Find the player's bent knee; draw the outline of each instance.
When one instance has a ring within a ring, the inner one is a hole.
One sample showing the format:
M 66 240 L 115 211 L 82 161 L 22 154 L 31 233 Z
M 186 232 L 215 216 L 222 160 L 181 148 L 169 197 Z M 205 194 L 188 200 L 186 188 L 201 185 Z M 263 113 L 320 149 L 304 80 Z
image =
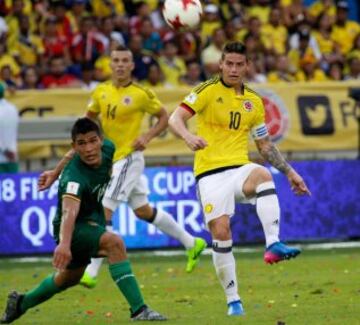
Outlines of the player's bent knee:
M 213 220 L 209 222 L 209 228 L 213 239 L 220 240 L 222 241 L 231 239 L 232 234 L 231 233 L 229 217 L 220 217 L 220 218 Z
M 259 184 L 266 182 L 268 182 L 273 181 L 272 176 L 270 172 L 267 168 L 260 166 L 262 167 L 255 168 L 250 174 L 243 186 L 243 191 L 246 196 L 251 196 L 254 194 L 255 190 Z
M 100 244 L 100 252 L 104 251 L 108 254 L 105 255 L 107 255 L 111 252 L 115 251 L 119 251 L 124 252 L 125 250 L 125 246 L 123 241 L 118 235 L 108 232 L 107 232 L 101 237 Z
M 154 212 L 155 210 L 148 204 L 147 204 L 135 209 L 134 208 L 134 212 L 137 217 L 141 219 L 148 220 L 153 220 L 154 218 Z
M 257 179 L 261 182 L 272 181 L 272 176 L 270 172 L 267 168 L 263 167 L 258 167 L 260 168 L 256 168 L 253 172 L 255 173 Z

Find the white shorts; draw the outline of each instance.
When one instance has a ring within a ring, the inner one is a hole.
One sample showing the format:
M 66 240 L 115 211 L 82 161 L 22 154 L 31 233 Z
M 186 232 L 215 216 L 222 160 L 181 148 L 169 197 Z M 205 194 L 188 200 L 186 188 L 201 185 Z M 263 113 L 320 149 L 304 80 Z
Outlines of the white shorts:
M 206 225 L 212 220 L 224 215 L 228 215 L 231 217 L 235 211 L 235 202 L 256 204 L 256 196 L 250 198 L 245 196 L 242 190 L 243 186 L 249 175 L 254 169 L 259 167 L 264 168 L 263 166 L 254 163 L 250 163 L 243 166 L 227 170 L 200 178 L 197 184 L 197 192 L 204 216 Z
M 102 202 L 105 207 L 114 211 L 121 202 L 127 202 L 133 210 L 138 208 L 148 203 L 148 199 L 147 197 L 149 193 L 147 182 L 143 173 L 145 165 L 144 157 L 142 152 L 136 151 L 126 157 L 118 161 L 113 164 L 111 178 L 105 192 L 104 197 Z

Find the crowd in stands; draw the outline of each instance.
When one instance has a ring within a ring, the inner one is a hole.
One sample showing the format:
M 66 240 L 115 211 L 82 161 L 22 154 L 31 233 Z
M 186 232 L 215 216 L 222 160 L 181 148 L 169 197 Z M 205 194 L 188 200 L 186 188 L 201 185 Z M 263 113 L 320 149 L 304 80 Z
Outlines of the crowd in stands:
M 258 83 L 269 82 L 316 81 L 360 79 L 360 23 L 348 19 L 349 4 L 342 0 L 317 0 L 307 8 L 300 0 L 224 0 L 202 1 L 204 10 L 201 26 L 195 31 L 174 31 L 167 26 L 162 17 L 163 0 L 140 1 L 136 0 L 2 0 L 0 4 L 0 80 L 11 89 L 40 89 L 66 87 L 92 89 L 98 82 L 108 79 L 111 73 L 109 65 L 111 49 L 121 45 L 129 47 L 133 53 L 135 63 L 134 78 L 144 85 L 155 88 L 162 87 L 169 88 L 184 85 L 193 86 L 218 73 L 218 63 L 223 45 L 228 41 L 241 41 L 245 43 L 249 60 L 248 81 Z

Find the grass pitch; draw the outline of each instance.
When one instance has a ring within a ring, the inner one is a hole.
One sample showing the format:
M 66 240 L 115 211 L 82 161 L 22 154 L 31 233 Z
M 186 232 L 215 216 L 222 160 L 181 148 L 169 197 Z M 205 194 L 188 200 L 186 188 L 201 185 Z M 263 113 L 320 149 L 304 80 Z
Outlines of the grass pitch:
M 242 317 L 230 318 L 226 315 L 226 307 L 224 295 L 215 274 L 210 255 L 203 256 L 197 269 L 190 275 L 185 273 L 185 256 L 167 257 L 152 257 L 135 254 L 129 255 L 146 301 L 150 306 L 167 316 L 170 320 L 165 324 L 192 324 L 196 325 L 215 324 L 273 324 L 277 325 L 318 324 L 360 324 L 360 248 L 323 250 L 322 251 L 304 251 L 297 259 L 270 266 L 262 262 L 262 252 L 252 253 L 236 253 L 238 281 L 246 315 Z M 127 305 L 111 279 L 105 264 L 100 273 L 98 286 L 91 290 L 78 286 L 55 296 L 50 300 L 30 310 L 14 324 L 125 324 L 130 322 Z M 23 291 L 31 289 L 53 270 L 49 262 L 21 263 L 8 259 L 2 259 L 0 263 L 0 310 L 4 309 L 7 293 L 13 289 Z

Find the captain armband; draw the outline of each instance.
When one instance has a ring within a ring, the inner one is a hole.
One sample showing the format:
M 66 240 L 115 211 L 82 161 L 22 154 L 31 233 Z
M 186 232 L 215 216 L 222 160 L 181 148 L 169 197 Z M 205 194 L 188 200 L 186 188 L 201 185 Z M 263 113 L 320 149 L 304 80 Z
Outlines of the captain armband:
M 261 139 L 269 135 L 268 132 L 266 125 L 264 123 L 259 125 L 258 125 L 252 128 L 251 131 L 251 132 L 253 139 L 258 140 L 256 139 Z

